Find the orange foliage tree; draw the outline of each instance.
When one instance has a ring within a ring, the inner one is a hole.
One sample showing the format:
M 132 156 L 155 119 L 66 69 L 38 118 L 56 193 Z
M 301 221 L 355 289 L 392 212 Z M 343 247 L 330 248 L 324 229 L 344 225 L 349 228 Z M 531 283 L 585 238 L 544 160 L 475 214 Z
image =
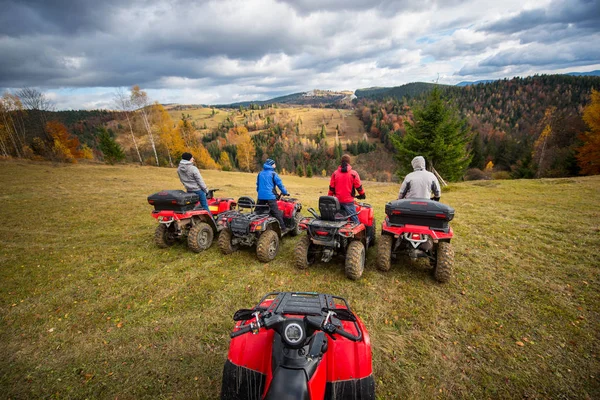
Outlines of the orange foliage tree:
M 600 92 L 592 89 L 591 99 L 591 103 L 584 108 L 583 114 L 583 118 L 590 129 L 579 136 L 584 144 L 578 150 L 577 159 L 581 170 L 581 174 L 586 175 L 600 174 Z
M 56 160 L 64 162 L 76 162 L 76 158 L 82 158 L 83 154 L 79 148 L 81 146 L 78 138 L 71 135 L 68 131 L 64 124 L 57 121 L 50 121 L 46 123 L 46 132 L 52 137 L 54 142 L 52 150 L 53 156 Z

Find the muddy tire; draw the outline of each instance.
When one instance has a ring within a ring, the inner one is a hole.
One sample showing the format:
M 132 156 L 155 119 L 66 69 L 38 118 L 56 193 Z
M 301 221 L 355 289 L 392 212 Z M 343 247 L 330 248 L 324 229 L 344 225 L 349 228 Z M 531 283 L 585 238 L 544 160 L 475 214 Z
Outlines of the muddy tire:
M 257 244 L 256 253 L 259 260 L 264 263 L 272 261 L 276 257 L 279 247 L 279 238 L 278 233 L 272 230 L 268 230 L 263 232 L 259 238 Z
M 384 234 L 379 238 L 379 241 L 377 251 L 377 269 L 384 272 L 388 271 L 391 267 L 392 248 L 394 237 L 390 235 Z
M 201 252 L 209 248 L 213 241 L 214 233 L 211 227 L 206 222 L 198 223 L 191 228 L 188 234 L 188 245 L 189 249 L 197 253 Z
M 314 252 L 311 252 L 311 247 L 315 247 L 308 236 L 303 236 L 298 242 L 295 249 L 295 265 L 297 269 L 303 270 L 308 268 L 308 266 L 314 263 L 316 259 Z
M 232 234 L 229 229 L 225 228 L 220 232 L 218 240 L 218 246 L 222 253 L 223 254 L 227 255 L 237 251 L 237 246 L 232 246 Z
M 176 242 L 176 238 L 173 230 L 168 227 L 164 224 L 159 224 L 155 230 L 154 241 L 157 247 L 162 248 L 167 248 L 171 246 Z
M 373 223 L 371 226 L 367 226 L 366 229 L 369 240 L 369 247 L 375 246 L 376 242 L 376 232 L 375 232 L 377 224 L 376 225 L 376 220 L 377 219 L 373 218 Z
M 291 230 L 290 233 L 291 236 L 295 236 L 299 235 L 302 231 L 299 226 L 300 219 L 301 221 L 303 217 L 301 213 L 297 211 L 294 217 L 294 225 Z
M 434 278 L 439 282 L 443 283 L 447 282 L 451 279 L 452 275 L 453 264 L 454 258 L 454 252 L 450 243 L 448 242 L 439 242 L 436 254 L 437 254 L 437 260 L 436 265 L 434 269 Z
M 345 273 L 348 278 L 352 280 L 357 280 L 363 275 L 366 255 L 365 247 L 361 241 L 355 240 L 350 243 L 346 252 Z

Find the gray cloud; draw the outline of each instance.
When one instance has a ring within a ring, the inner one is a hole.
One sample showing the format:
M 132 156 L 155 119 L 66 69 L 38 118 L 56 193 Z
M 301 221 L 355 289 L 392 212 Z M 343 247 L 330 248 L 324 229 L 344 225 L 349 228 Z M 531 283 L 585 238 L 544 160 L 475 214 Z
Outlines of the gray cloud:
M 56 97 L 66 102 L 65 88 L 76 88 L 72 98 L 81 101 L 87 88 L 110 88 L 137 84 L 170 102 L 180 98 L 198 102 L 226 102 L 269 97 L 278 94 L 315 88 L 332 89 L 350 89 L 367 86 L 398 85 L 412 81 L 429 80 L 433 76 L 471 75 L 483 79 L 487 74 L 521 70 L 531 65 L 545 70 L 567 66 L 582 66 L 600 63 L 594 44 L 598 42 L 598 1 L 556 2 L 547 7 L 519 12 L 522 0 L 478 0 L 477 4 L 456 0 L 397 1 L 317 0 L 171 0 L 109 0 L 105 1 L 79 0 L 0 0 L 0 87 L 13 88 L 28 86 L 51 89 L 64 88 Z M 107 95 L 103 90 L 103 94 L 85 104 L 105 104 Z M 499 21 L 487 22 L 491 15 L 501 15 Z

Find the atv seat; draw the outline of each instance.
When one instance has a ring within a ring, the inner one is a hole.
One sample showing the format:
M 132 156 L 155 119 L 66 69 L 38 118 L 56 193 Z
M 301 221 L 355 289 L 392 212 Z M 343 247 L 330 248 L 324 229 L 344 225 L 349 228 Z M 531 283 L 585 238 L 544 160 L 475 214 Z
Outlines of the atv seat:
M 336 221 L 340 216 L 340 206 L 339 201 L 336 197 L 330 196 L 320 196 L 319 201 L 319 205 L 320 219 L 328 221 Z
M 251 198 L 247 196 L 243 196 L 238 199 L 238 207 L 244 209 L 253 209 L 256 205 L 254 200 Z

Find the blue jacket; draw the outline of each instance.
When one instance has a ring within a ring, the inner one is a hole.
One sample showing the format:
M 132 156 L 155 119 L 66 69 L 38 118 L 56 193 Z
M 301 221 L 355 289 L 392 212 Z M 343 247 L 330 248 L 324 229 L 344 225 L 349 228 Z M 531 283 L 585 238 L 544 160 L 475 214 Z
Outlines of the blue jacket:
M 258 200 L 276 200 L 276 185 L 281 190 L 282 194 L 288 194 L 288 193 L 279 176 L 275 171 L 273 166 L 263 164 L 263 171 L 260 172 L 257 177 L 257 184 Z

